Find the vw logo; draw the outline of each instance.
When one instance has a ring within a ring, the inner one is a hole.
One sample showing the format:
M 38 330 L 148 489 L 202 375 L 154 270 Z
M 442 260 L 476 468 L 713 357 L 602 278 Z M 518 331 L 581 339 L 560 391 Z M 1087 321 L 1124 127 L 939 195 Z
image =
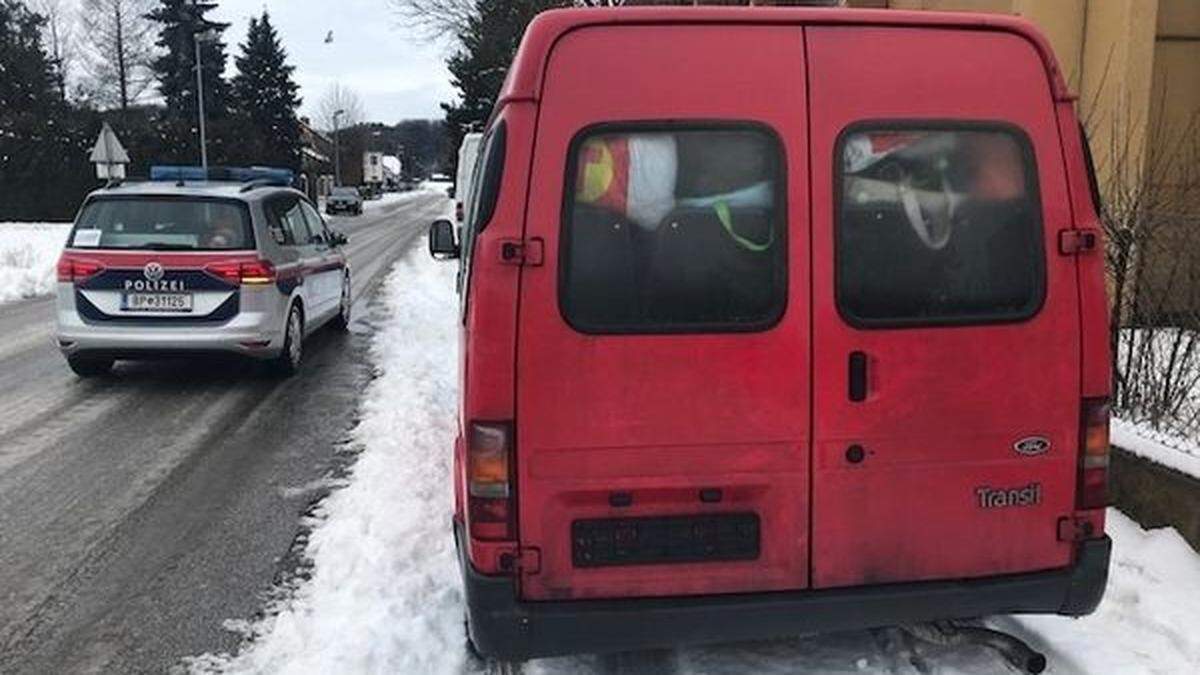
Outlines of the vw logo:
M 1018 453 L 1025 456 L 1036 456 L 1046 453 L 1050 447 L 1050 441 L 1044 437 L 1036 436 L 1031 436 L 1022 439 L 1013 444 L 1014 450 Z
M 143 272 L 146 279 L 152 282 L 158 282 L 164 277 L 164 267 L 158 262 L 150 262 L 145 265 Z

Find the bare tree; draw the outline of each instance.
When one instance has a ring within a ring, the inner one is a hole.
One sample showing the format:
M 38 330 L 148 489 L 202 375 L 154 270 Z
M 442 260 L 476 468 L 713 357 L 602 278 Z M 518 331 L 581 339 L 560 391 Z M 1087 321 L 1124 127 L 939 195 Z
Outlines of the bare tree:
M 75 42 L 77 26 L 73 0 L 34 0 L 32 8 L 46 19 L 43 29 L 43 42 L 55 70 L 55 84 L 61 98 L 65 101 L 67 94 L 67 84 L 76 56 Z
M 339 84 L 335 84 L 328 88 L 318 102 L 315 117 L 316 124 L 323 131 L 333 131 L 335 127 L 344 129 L 355 126 L 365 121 L 365 109 L 361 97 L 352 89 Z M 334 116 L 338 111 L 342 111 L 335 124 Z
M 1106 260 L 1111 294 L 1111 345 L 1114 377 L 1114 408 L 1122 419 L 1145 424 L 1170 436 L 1196 439 L 1200 434 L 1200 118 L 1182 127 L 1169 127 L 1162 118 L 1149 121 L 1142 141 L 1134 141 L 1123 117 L 1115 114 L 1105 156 L 1104 181 L 1099 187 L 1104 198 L 1101 216 L 1107 240 Z
M 476 0 L 387 0 L 393 12 L 404 21 L 416 27 L 431 39 L 452 39 L 466 31 L 469 21 L 477 13 Z M 628 3 L 624 0 L 561 0 L 562 6 L 594 7 L 619 6 L 626 4 L 639 4 L 635 1 Z M 689 1 L 677 4 L 691 4 Z
M 153 75 L 150 66 L 153 55 L 155 35 L 154 24 L 145 17 L 156 5 L 155 0 L 82 0 L 80 20 L 86 52 L 86 71 L 90 78 L 93 96 L 98 104 L 126 109 L 149 93 L 153 84 Z

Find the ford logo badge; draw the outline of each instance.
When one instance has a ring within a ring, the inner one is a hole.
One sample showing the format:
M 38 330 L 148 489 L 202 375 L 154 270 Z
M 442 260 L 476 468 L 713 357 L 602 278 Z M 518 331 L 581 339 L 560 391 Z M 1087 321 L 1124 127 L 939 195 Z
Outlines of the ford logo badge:
M 1025 456 L 1036 456 L 1046 453 L 1050 447 L 1050 441 L 1046 438 L 1038 436 L 1030 436 L 1017 441 L 1013 446 L 1016 452 Z

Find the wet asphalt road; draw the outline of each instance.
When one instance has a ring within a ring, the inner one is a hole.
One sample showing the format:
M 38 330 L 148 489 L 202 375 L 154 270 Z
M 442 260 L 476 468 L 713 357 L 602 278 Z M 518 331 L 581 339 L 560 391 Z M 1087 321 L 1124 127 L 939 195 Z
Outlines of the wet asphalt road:
M 354 330 L 348 335 L 324 328 L 308 339 L 302 373 L 288 380 L 273 379 L 251 363 L 217 360 L 119 364 L 113 377 L 86 382 L 73 376 L 51 341 L 52 302 L 43 299 L 0 307 L 0 673 L 155 673 L 170 670 L 184 656 L 235 649 L 240 637 L 222 628 L 225 619 L 252 619 L 276 582 L 297 571 L 292 545 L 300 532 L 300 516 L 328 485 L 328 476 L 352 456 L 343 444 L 353 424 L 359 394 L 372 373 L 366 355 L 370 295 L 394 261 L 412 247 L 434 217 L 445 212 L 446 200 L 432 195 L 417 195 L 396 204 L 382 204 L 362 217 L 331 219 L 332 226 L 346 233 L 356 301 Z

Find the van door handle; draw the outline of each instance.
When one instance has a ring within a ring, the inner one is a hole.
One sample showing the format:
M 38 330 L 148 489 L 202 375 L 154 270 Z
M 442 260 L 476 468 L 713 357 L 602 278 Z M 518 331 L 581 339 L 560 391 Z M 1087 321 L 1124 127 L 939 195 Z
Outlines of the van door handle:
M 866 400 L 867 388 L 867 355 L 861 351 L 855 351 L 850 353 L 848 361 L 848 395 L 851 402 L 860 402 Z

